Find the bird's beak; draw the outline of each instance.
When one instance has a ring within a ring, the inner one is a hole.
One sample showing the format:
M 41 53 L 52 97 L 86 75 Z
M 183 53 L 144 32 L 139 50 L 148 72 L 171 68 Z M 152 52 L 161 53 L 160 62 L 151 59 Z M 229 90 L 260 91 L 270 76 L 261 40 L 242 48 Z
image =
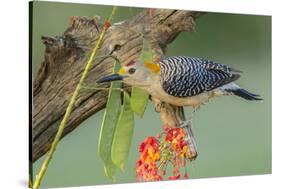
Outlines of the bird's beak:
M 113 75 L 109 75 L 102 78 L 96 81 L 96 83 L 102 83 L 114 81 L 118 81 L 123 80 L 124 77 L 118 74 L 111 74 Z

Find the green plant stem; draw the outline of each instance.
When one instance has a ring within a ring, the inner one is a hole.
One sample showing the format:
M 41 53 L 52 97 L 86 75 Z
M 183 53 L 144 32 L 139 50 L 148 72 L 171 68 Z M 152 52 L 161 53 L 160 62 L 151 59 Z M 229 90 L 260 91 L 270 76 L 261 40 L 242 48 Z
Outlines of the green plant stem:
M 40 185 L 43 177 L 46 171 L 54 153 L 61 137 L 64 129 L 71 113 L 73 109 L 76 99 L 80 91 L 82 85 L 87 76 L 88 73 L 93 63 L 93 61 L 104 37 L 106 32 L 108 28 L 109 27 L 105 24 L 97 42 L 96 45 L 93 50 L 84 70 L 81 78 L 77 86 L 76 87 L 74 92 L 67 107 L 65 114 L 58 128 L 58 130 L 55 137 L 53 141 L 50 149 L 45 160 L 44 161 L 38 174 L 36 177 L 33 187 L 35 189 L 39 188 Z M 111 14 L 107 21 L 110 23 L 116 11 L 116 7 L 114 6 L 112 10 Z

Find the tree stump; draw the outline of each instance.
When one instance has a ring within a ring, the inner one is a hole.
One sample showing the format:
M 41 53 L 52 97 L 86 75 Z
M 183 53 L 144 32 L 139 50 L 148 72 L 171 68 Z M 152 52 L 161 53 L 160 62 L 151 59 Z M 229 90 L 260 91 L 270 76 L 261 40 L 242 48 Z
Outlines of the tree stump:
M 103 27 L 101 19 L 97 18 L 79 17 L 72 17 L 70 25 L 63 34 L 62 36 L 54 37 L 42 36 L 42 40 L 46 47 L 43 61 L 39 68 L 33 81 L 32 124 L 30 125 L 32 133 L 32 145 L 30 161 L 34 162 L 48 151 L 56 133 L 72 94 L 80 78 L 91 51 L 97 41 L 99 34 Z M 134 59 L 137 59 L 142 49 L 144 35 L 149 37 L 156 59 L 162 56 L 165 52 L 167 45 L 177 37 L 180 32 L 189 32 L 195 30 L 195 20 L 203 13 L 192 11 L 180 11 L 174 10 L 154 9 L 152 13 L 148 9 L 141 12 L 137 15 L 121 23 L 116 23 L 110 27 L 100 48 L 94 63 L 84 84 L 90 86 L 94 84 L 96 80 L 107 75 L 111 72 L 113 65 L 112 59 L 100 57 L 114 54 L 121 62 L 125 64 Z M 71 132 L 89 117 L 105 107 L 108 93 L 106 90 L 92 91 L 81 90 L 72 113 L 63 133 L 64 136 Z M 183 107 L 175 107 L 165 103 L 159 111 L 164 123 L 168 123 L 175 126 L 185 119 L 184 114 L 177 112 L 183 112 Z M 155 105 L 161 103 L 154 96 L 152 101 Z M 98 87 L 108 87 L 108 84 L 103 84 Z

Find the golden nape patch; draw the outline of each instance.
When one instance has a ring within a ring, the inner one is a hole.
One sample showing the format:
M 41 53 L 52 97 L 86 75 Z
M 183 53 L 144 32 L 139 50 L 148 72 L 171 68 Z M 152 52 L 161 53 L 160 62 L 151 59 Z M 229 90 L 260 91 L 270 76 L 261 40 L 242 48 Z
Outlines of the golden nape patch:
M 144 66 L 148 68 L 148 69 L 154 73 L 158 73 L 160 70 L 160 65 L 156 63 L 153 63 L 148 61 L 144 61 Z
M 119 75 L 124 75 L 126 72 L 126 70 L 122 67 L 121 67 L 118 72 Z

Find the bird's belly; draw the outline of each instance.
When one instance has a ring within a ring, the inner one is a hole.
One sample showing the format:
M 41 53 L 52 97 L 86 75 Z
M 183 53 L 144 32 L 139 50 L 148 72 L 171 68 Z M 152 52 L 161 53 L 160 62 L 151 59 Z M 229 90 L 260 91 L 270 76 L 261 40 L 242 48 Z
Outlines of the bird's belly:
M 170 95 L 163 90 L 161 86 L 157 85 L 147 89 L 147 90 L 152 96 L 156 97 L 160 100 L 176 106 L 191 106 L 195 107 L 199 106 L 204 103 L 208 102 L 212 95 L 211 92 L 202 93 L 198 95 L 190 97 L 177 97 Z
M 201 105 L 202 104 L 206 103 L 209 99 L 209 98 L 207 94 L 200 94 L 200 95 L 189 97 L 176 97 L 168 95 L 169 96 L 163 96 L 159 95 L 159 98 L 160 100 L 165 102 L 165 101 L 170 104 L 172 104 L 178 106 L 190 106 L 197 107 Z

